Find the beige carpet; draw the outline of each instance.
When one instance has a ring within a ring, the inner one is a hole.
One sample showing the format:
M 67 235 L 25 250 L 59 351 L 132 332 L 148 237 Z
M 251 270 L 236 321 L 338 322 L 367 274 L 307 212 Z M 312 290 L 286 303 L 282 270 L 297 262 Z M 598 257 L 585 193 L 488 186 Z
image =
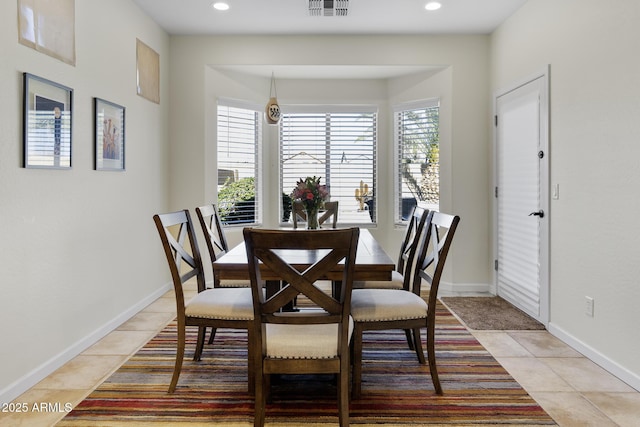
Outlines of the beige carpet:
M 534 319 L 502 298 L 496 296 L 494 297 L 442 297 L 441 300 L 468 328 L 476 330 L 545 330 L 544 325 Z

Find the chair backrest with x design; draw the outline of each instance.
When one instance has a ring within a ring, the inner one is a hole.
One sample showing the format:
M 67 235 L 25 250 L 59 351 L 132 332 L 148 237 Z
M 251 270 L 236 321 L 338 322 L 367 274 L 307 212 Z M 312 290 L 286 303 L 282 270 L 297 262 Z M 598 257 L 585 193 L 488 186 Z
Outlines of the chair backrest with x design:
M 246 228 L 244 232 L 250 275 L 252 279 L 258 286 L 253 289 L 255 310 L 254 315 L 266 322 L 283 323 L 293 322 L 302 324 L 317 323 L 337 323 L 348 312 L 350 300 L 351 288 L 359 232 L 358 228 L 340 229 L 287 231 L 283 230 L 266 230 Z M 312 321 L 309 315 L 294 320 L 288 315 L 283 322 L 280 310 L 300 295 L 306 296 L 314 305 L 327 312 Z M 273 296 L 268 297 L 262 292 L 260 271 L 261 267 L 266 268 L 277 275 L 285 284 L 283 288 Z M 328 273 L 343 270 L 341 291 L 341 295 L 335 297 L 324 292 L 316 282 L 326 278 Z
M 154 220 L 160 236 L 173 280 L 177 302 L 178 317 L 184 316 L 185 306 L 183 286 L 188 280 L 196 276 L 198 292 L 205 291 L 205 280 L 200 253 L 190 215 L 188 210 L 173 212 L 154 216 Z
M 422 238 L 420 240 L 420 247 L 417 258 L 413 280 L 412 290 L 415 294 L 420 295 L 423 280 L 430 286 L 428 304 L 430 313 L 435 318 L 435 311 L 438 289 L 447 256 L 455 234 L 460 218 L 459 216 L 433 211 L 431 211 L 428 216 Z
M 201 206 L 196 208 L 196 212 L 204 234 L 206 239 L 208 249 L 213 262 L 220 256 L 228 251 L 228 246 L 221 221 L 215 204 L 208 204 L 210 205 Z
M 401 244 L 397 264 L 396 270 L 403 275 L 404 280 L 403 287 L 405 290 L 409 290 L 411 285 L 412 275 L 415 265 L 415 257 L 418 250 L 418 247 L 429 212 L 428 210 L 418 206 L 413 208 L 408 222 L 404 238 Z
M 208 250 L 211 262 L 214 262 L 228 251 L 228 246 L 223 227 L 217 208 L 215 204 L 211 204 L 203 206 L 197 207 L 196 211 L 202 230 Z M 248 287 L 248 281 L 226 281 L 222 285 L 219 279 L 216 278 L 214 273 L 214 287 Z

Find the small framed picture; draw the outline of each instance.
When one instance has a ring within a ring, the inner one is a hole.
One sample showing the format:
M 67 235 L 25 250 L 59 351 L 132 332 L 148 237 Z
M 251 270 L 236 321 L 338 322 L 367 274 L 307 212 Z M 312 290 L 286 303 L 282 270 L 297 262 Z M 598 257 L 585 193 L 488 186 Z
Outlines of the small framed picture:
M 28 73 L 24 73 L 23 98 L 23 168 L 39 168 L 70 169 L 72 165 L 72 106 L 73 90 L 67 87 Z
M 125 171 L 125 109 L 124 107 L 99 98 L 94 98 L 95 126 L 95 170 L 120 171 Z

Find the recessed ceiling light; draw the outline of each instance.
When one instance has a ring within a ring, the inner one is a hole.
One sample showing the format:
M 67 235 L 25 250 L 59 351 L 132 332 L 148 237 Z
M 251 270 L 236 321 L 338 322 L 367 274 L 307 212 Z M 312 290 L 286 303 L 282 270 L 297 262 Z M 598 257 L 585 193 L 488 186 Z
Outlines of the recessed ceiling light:
M 216 2 L 212 4 L 212 6 L 213 8 L 220 11 L 225 11 L 229 9 L 229 4 L 228 4 L 224 2 Z
M 425 5 L 425 9 L 429 11 L 434 11 L 440 9 L 442 5 L 441 4 L 441 3 L 433 1 L 434 2 L 429 2 Z

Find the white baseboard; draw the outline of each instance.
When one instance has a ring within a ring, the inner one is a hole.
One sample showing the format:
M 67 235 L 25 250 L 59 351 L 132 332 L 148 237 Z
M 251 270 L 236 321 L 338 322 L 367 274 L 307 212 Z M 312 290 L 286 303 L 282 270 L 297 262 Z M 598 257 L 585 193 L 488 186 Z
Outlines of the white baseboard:
M 487 283 L 458 283 L 454 284 L 449 282 L 445 282 L 441 281 L 439 287 L 438 294 L 440 297 L 445 296 L 478 296 L 495 295 L 495 290 L 492 290 L 493 286 Z
M 42 380 L 118 327 L 153 302 L 162 296 L 172 288 L 172 283 L 167 283 L 156 291 L 134 305 L 92 333 L 76 342 L 60 353 L 6 387 L 0 391 L 0 402 L 10 402 L 35 385 Z
M 640 392 L 640 376 L 630 371 L 583 342 L 552 323 L 549 323 L 548 330 L 551 334 L 559 339 L 607 371 Z

